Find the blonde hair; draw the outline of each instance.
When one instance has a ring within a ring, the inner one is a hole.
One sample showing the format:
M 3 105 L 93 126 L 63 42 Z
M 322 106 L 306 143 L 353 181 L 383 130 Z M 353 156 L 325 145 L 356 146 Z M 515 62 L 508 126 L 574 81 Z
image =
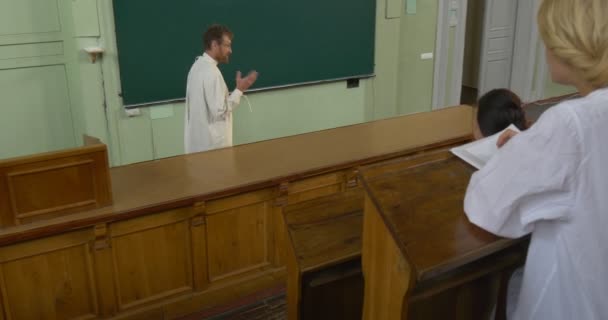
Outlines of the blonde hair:
M 577 72 L 582 79 L 595 88 L 608 87 L 608 0 L 543 0 L 537 16 L 540 33 L 547 49 Z

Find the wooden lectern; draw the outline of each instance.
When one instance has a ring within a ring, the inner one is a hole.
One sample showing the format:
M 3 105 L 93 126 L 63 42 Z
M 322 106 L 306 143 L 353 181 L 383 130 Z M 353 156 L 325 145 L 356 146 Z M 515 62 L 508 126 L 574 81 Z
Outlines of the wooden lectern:
M 463 200 L 467 185 L 474 168 L 452 155 L 447 147 L 443 149 L 372 165 L 361 169 L 361 179 L 366 190 L 364 209 L 362 267 L 365 281 L 363 319 L 369 320 L 414 319 L 489 319 L 496 301 L 496 318 L 504 317 L 506 285 L 512 271 L 524 262 L 526 251 L 526 239 L 511 240 L 497 237 L 477 227 L 469 222 L 463 211 Z

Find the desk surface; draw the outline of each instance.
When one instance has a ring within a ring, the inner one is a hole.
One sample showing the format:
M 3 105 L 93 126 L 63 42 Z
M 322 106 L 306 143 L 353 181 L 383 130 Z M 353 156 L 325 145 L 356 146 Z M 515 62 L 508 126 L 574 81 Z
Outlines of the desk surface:
M 377 157 L 384 157 L 452 139 L 470 136 L 472 131 L 472 112 L 469 106 L 459 106 L 436 111 L 416 114 L 299 135 L 255 143 L 120 167 L 110 169 L 114 196 L 114 212 L 123 212 L 158 204 L 187 199 L 201 200 L 205 198 L 221 196 L 222 193 L 241 192 L 248 187 L 255 189 L 261 186 L 283 178 L 309 175 L 340 166 L 347 166 L 362 160 L 381 160 Z
M 445 149 L 429 153 L 372 165 L 361 169 L 362 178 L 365 188 L 404 256 L 412 264 L 417 280 L 422 281 L 452 270 L 507 247 L 520 240 L 510 240 L 497 237 L 479 228 L 468 221 L 463 209 L 463 200 L 470 177 L 475 168 L 455 157 Z
M 290 239 L 301 271 L 306 272 L 336 264 L 359 257 L 361 253 L 361 239 L 363 219 L 363 190 L 356 188 L 345 192 L 311 201 L 285 207 L 285 220 Z
M 472 133 L 472 109 L 467 106 L 457 106 L 436 111 L 410 115 L 250 144 L 113 168 L 110 171 L 114 205 L 65 217 L 0 230 L 0 245 L 73 229 L 88 225 L 126 219 L 180 207 L 188 206 L 198 202 L 265 188 L 277 186 L 282 182 L 296 180 L 304 177 L 396 157 L 451 139 L 466 139 Z

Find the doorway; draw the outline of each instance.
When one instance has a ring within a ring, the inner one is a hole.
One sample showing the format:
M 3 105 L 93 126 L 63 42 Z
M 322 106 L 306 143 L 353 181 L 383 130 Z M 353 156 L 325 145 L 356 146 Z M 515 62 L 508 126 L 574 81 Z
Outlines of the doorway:
M 482 33 L 484 18 L 484 0 L 469 0 L 467 6 L 466 25 L 462 78 L 460 102 L 462 104 L 472 105 L 476 103 L 478 96 L 478 91 L 481 47 L 482 43 Z
M 540 76 L 536 76 L 544 64 L 544 55 L 537 54 L 539 41 L 535 23 L 535 8 L 538 1 L 498 0 L 439 0 L 440 8 L 438 13 L 434 88 L 433 89 L 433 110 L 448 106 L 462 104 L 473 104 L 479 96 L 494 88 L 510 88 L 527 101 L 535 95 L 532 91 L 534 79 L 538 82 Z

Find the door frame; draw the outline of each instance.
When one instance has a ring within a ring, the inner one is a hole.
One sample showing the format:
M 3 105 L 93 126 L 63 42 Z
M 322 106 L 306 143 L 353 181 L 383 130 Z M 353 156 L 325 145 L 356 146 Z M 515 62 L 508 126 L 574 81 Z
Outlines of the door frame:
M 433 110 L 460 104 L 467 14 L 468 0 L 438 0 L 438 11 L 434 69 L 432 106 Z M 510 83 L 509 88 L 518 94 L 525 103 L 541 99 L 544 94 L 544 86 L 546 79 L 546 61 L 544 53 L 544 47 L 541 42 L 536 23 L 536 13 L 541 0 L 519 0 L 517 8 L 516 29 L 515 31 Z M 450 55 L 449 40 L 450 29 L 449 16 L 454 2 L 456 3 L 458 20 L 455 31 L 454 48 Z M 453 61 L 451 70 L 448 70 L 449 60 Z M 447 79 L 449 73 L 451 79 Z
M 462 64 L 464 57 L 464 48 L 466 28 L 466 17 L 468 0 L 438 0 L 438 5 L 435 50 L 435 52 L 432 105 L 433 110 L 459 104 L 460 100 L 462 77 Z M 449 21 L 453 5 L 457 5 L 457 22 L 454 39 L 455 46 L 450 56 L 450 51 L 449 36 L 451 27 Z M 450 81 L 449 90 L 447 85 L 448 72 L 451 72 L 451 79 L 461 79 L 458 81 Z M 452 60 L 452 70 L 448 70 L 449 61 Z M 454 103 L 457 99 L 458 103 Z M 459 98 L 455 99 L 456 95 Z
M 510 85 L 510 89 L 521 94 L 523 102 L 529 102 L 542 99 L 544 96 L 544 91 L 547 73 L 547 68 L 545 54 L 545 49 L 541 39 L 536 21 L 536 14 L 542 0 L 525 0 L 518 3 L 516 28 L 515 33 L 511 80 Z

